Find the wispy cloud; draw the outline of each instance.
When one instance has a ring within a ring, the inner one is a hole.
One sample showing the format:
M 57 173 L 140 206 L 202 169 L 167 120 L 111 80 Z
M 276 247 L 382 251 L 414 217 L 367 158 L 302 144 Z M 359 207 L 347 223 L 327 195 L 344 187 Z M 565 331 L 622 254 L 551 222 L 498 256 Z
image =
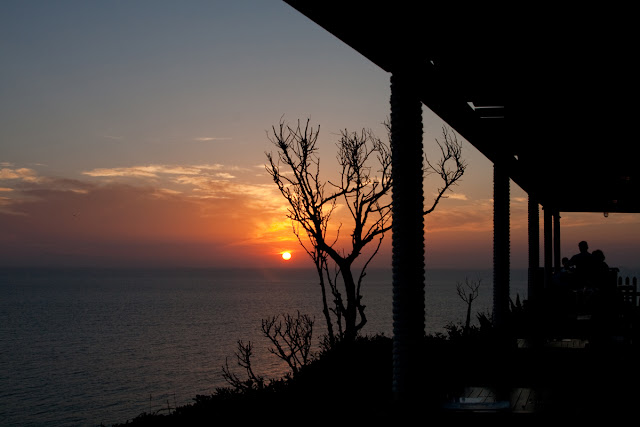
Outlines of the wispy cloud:
M 447 192 L 445 196 L 450 199 L 456 200 L 467 201 L 468 199 L 468 197 L 464 194 Z
M 219 173 L 195 175 L 183 175 L 175 177 L 171 182 L 184 186 L 192 186 L 192 196 L 200 198 L 217 198 L 224 199 L 241 198 L 247 200 L 247 203 L 260 203 L 266 210 L 273 206 L 282 206 L 283 200 L 277 195 L 275 186 L 265 183 L 257 183 L 241 182 L 236 180 L 236 176 L 224 172 Z
M 163 260 L 180 264 L 217 262 L 226 265 L 234 259 L 246 259 L 248 251 L 258 258 L 263 256 L 266 236 L 270 242 L 291 238 L 290 224 L 286 221 L 281 198 L 276 197 L 274 186 L 242 180 L 214 165 L 143 168 L 134 172 L 144 176 L 133 179 L 110 179 L 115 175 L 131 174 L 131 169 L 93 171 L 97 177 L 86 175 L 84 180 L 63 179 L 43 176 L 36 182 L 21 181 L 17 186 L 0 181 L 0 188 L 12 190 L 0 193 L 0 234 L 7 239 L 0 239 L 0 253 L 5 263 L 12 259 L 41 259 L 43 251 L 54 261 L 71 253 L 73 262 L 83 259 L 122 260 Z M 13 170 L 1 172 L 7 179 L 18 180 L 20 176 L 30 176 L 26 171 L 18 172 Z M 246 246 L 232 251 L 230 247 L 241 243 Z M 192 174 L 193 169 L 198 169 L 203 175 Z M 150 179 L 147 175 L 156 175 L 161 179 Z
M 225 141 L 232 140 L 232 138 L 228 137 L 198 137 L 193 139 L 196 141 L 202 142 L 215 141 Z
M 219 164 L 208 165 L 203 165 L 190 166 L 176 165 L 151 165 L 124 167 L 108 168 L 97 168 L 82 172 L 83 175 L 95 177 L 128 177 L 157 178 L 163 174 L 170 175 L 196 175 L 205 174 L 211 171 L 218 171 L 225 167 Z
M 235 176 L 225 172 L 221 172 L 223 173 L 216 173 L 215 176 L 222 179 L 231 179 L 235 178 Z
M 0 169 L 0 179 L 5 180 L 17 180 L 29 182 L 36 182 L 39 178 L 37 173 L 35 170 L 28 168 L 12 168 L 7 167 Z
M 127 182 L 131 183 L 131 179 L 145 181 L 150 185 L 183 194 L 198 198 L 247 198 L 252 197 L 262 201 L 271 200 L 275 190 L 274 186 L 260 183 L 252 185 L 249 178 L 254 179 L 250 168 L 244 168 L 219 164 L 177 165 L 149 164 L 137 166 L 108 168 L 98 168 L 81 172 L 84 175 L 99 179 L 103 178 L 111 182 Z
M 81 172 L 82 174 L 94 177 L 157 177 L 156 171 L 152 168 L 143 166 L 143 167 L 112 168 L 98 168 L 88 171 Z
M 152 165 L 88 170 L 78 179 L 51 177 L 31 169 L 4 164 L 0 169 L 0 256 L 6 263 L 21 258 L 31 260 L 51 253 L 54 261 L 66 254 L 73 254 L 73 259 L 150 259 L 184 263 L 199 262 L 205 265 L 214 258 L 225 265 L 235 259 L 256 259 L 284 243 L 297 244 L 286 214 L 286 203 L 270 179 L 257 180 L 253 169 L 217 164 L 183 165 Z M 449 198 L 441 201 L 436 211 L 424 218 L 432 262 L 445 256 L 482 258 L 482 253 L 490 255 L 491 233 L 493 229 L 493 204 L 491 198 L 466 200 L 462 194 L 451 193 Z M 581 233 L 605 221 L 611 230 L 620 230 L 620 235 L 628 236 L 638 229 L 638 217 L 624 214 L 580 216 L 576 214 L 565 214 L 565 225 L 577 225 L 566 229 L 567 235 Z M 527 199 L 514 197 L 512 203 L 513 248 L 525 241 L 526 232 L 517 231 L 519 224 L 526 227 Z M 336 210 L 333 223 L 337 226 L 344 218 L 345 230 L 350 219 Z M 604 237 L 598 240 L 598 246 L 605 246 Z
M 66 192 L 80 194 L 87 194 L 92 185 L 78 180 L 63 178 L 46 176 L 42 176 L 32 169 L 26 168 L 11 169 L 5 168 L 0 170 L 0 191 L 3 195 L 0 205 L 0 213 L 17 214 L 21 215 L 25 213 L 20 211 L 20 207 L 27 203 L 31 203 L 53 193 L 59 194 Z
M 106 135 L 101 135 L 101 137 L 107 139 L 115 141 L 121 141 L 125 138 L 121 136 L 112 135 L 104 134 Z

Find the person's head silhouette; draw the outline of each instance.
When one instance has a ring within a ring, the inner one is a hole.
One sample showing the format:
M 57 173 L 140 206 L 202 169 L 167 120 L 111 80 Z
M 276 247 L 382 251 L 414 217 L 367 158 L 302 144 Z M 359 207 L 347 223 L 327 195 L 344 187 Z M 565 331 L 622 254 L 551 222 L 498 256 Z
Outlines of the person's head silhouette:
M 586 241 L 582 241 L 578 244 L 580 252 L 584 252 L 583 253 L 588 251 L 588 244 Z
M 595 260 L 599 262 L 603 262 L 605 260 L 605 256 L 603 252 L 603 251 L 598 249 L 598 250 L 593 251 L 593 254 L 592 254 Z

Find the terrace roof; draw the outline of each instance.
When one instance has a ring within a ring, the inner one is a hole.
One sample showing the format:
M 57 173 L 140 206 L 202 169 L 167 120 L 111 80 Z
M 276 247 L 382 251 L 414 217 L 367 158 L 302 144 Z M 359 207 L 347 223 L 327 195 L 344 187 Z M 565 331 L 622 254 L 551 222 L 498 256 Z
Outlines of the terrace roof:
M 420 80 L 415 88 L 423 103 L 490 160 L 504 159 L 511 179 L 529 194 L 534 193 L 542 205 L 563 212 L 640 212 L 640 178 L 635 158 L 638 144 L 634 124 L 637 109 L 633 103 L 637 90 L 630 48 L 632 26 L 625 23 L 623 18 L 633 16 L 633 12 L 618 9 L 613 13 L 601 10 L 526 10 L 487 8 L 447 10 L 436 3 L 420 1 L 364 2 L 286 0 L 284 1 L 387 72 L 408 66 L 419 74 Z

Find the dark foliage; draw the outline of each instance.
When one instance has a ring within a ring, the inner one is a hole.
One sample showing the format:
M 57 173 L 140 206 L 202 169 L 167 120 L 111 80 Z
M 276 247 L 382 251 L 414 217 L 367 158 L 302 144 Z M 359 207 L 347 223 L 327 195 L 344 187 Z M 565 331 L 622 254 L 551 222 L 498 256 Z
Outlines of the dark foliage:
M 240 391 L 229 388 L 219 388 L 214 395 L 207 396 L 197 395 L 192 404 L 177 408 L 170 414 L 142 414 L 122 425 L 132 426 L 237 425 L 257 425 L 266 426 L 287 424 L 286 420 L 301 425 L 343 425 L 337 419 L 347 420 L 351 414 L 359 420 L 368 419 L 372 420 L 387 413 L 390 401 L 392 370 L 392 348 L 391 339 L 383 336 L 357 338 L 353 343 L 344 342 L 337 344 L 330 350 L 325 350 L 311 363 L 301 368 L 297 374 L 288 378 L 271 382 L 263 388 Z
M 192 404 L 177 408 L 172 413 L 142 414 L 124 424 L 133 426 L 238 425 L 280 426 L 290 424 L 310 426 L 375 425 L 408 425 L 416 416 L 433 418 L 442 415 L 442 403 L 461 394 L 465 386 L 471 385 L 501 389 L 519 387 L 530 387 L 546 390 L 545 415 L 569 414 L 573 416 L 609 407 L 634 407 L 638 398 L 637 385 L 640 375 L 636 369 L 628 370 L 614 369 L 623 361 L 638 360 L 638 346 L 598 347 L 594 346 L 585 351 L 538 347 L 518 348 L 515 338 L 524 336 L 531 331 L 532 321 L 526 302 L 521 304 L 518 297 L 511 305 L 509 337 L 497 336 L 488 313 L 477 313 L 479 325 L 467 328 L 462 324 L 448 324 L 444 332 L 426 336 L 419 357 L 424 361 L 422 371 L 413 373 L 420 378 L 420 389 L 412 393 L 416 404 L 409 410 L 392 395 L 393 365 L 393 340 L 384 336 L 358 337 L 354 342 L 342 341 L 325 348 L 294 375 L 268 383 L 264 387 L 246 389 L 220 388 L 211 396 L 197 396 Z M 593 394 L 595 384 L 599 393 Z

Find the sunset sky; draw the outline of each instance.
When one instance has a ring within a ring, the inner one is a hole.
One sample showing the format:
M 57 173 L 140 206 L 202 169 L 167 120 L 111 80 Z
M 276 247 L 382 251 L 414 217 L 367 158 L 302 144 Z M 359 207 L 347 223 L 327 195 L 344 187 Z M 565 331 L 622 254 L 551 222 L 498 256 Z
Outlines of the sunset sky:
M 336 172 L 335 147 L 340 130 L 369 128 L 386 139 L 383 123 L 389 116 L 390 76 L 280 0 L 27 1 L 4 0 L 0 9 L 0 266 L 311 266 L 291 231 L 284 202 L 265 170 L 266 152 L 273 150 L 266 133 L 282 119 L 290 123 L 310 119 L 313 126 L 319 126 L 323 172 L 329 177 Z M 426 220 L 427 267 L 492 268 L 492 164 L 463 139 L 463 155 L 469 167 L 462 181 Z M 575 254 L 580 239 L 605 252 L 609 266 L 639 269 L 640 214 L 567 214 L 562 215 L 563 256 Z M 512 266 L 526 268 L 526 194 L 512 184 Z M 432 152 L 444 122 L 424 107 L 424 141 L 427 152 Z M 376 262 L 390 267 L 390 233 Z M 428 178 L 424 189 L 429 200 L 439 182 Z M 283 251 L 292 252 L 291 261 L 282 260 Z

